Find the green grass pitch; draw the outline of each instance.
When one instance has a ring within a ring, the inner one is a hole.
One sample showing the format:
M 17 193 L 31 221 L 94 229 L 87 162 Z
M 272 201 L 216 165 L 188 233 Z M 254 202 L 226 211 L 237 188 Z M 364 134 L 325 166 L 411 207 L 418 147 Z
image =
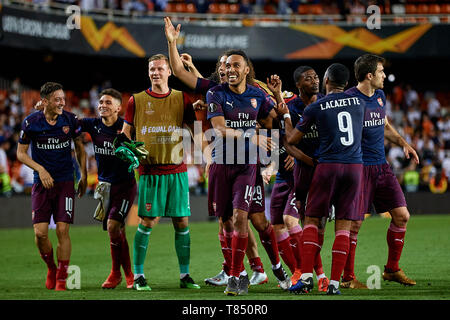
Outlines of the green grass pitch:
M 77 265 L 81 272 L 81 289 L 68 290 L 64 293 L 45 289 L 46 266 L 39 256 L 35 243 L 32 228 L 20 229 L 0 229 L 0 300 L 42 299 L 73 300 L 212 300 L 232 299 L 237 300 L 327 300 L 331 299 L 386 300 L 443 300 L 450 300 L 450 236 L 450 215 L 428 215 L 426 216 L 413 216 L 408 224 L 405 245 L 400 263 L 407 275 L 417 281 L 417 285 L 413 287 L 405 287 L 399 284 L 381 281 L 381 289 L 363 290 L 341 289 L 342 295 L 338 297 L 328 297 L 323 293 L 318 293 L 316 288 L 312 293 L 305 295 L 293 295 L 280 290 L 270 268 L 270 263 L 261 245 L 258 248 L 270 282 L 266 284 L 250 288 L 247 296 L 230 297 L 224 296 L 223 287 L 211 287 L 204 285 L 204 279 L 217 274 L 221 267 L 222 256 L 217 235 L 218 224 L 214 222 L 191 223 L 191 275 L 197 283 L 202 285 L 201 290 L 179 289 L 179 271 L 174 245 L 174 235 L 171 223 L 163 222 L 154 228 L 150 237 L 145 270 L 152 292 L 139 292 L 125 288 L 125 281 L 114 290 L 102 290 L 101 285 L 109 273 L 111 265 L 109 243 L 107 233 L 101 230 L 101 226 L 73 226 L 71 230 L 72 248 L 71 265 Z M 374 273 L 366 273 L 369 266 L 378 266 L 382 272 L 387 256 L 386 232 L 390 221 L 377 216 L 368 218 L 364 223 L 359 235 L 356 256 L 356 273 L 359 280 L 364 282 Z M 330 275 L 331 248 L 334 237 L 334 223 L 328 223 L 322 257 L 326 274 Z M 127 234 L 131 252 L 136 228 L 128 227 Z M 54 230 L 50 230 L 51 240 L 56 250 L 56 235 Z

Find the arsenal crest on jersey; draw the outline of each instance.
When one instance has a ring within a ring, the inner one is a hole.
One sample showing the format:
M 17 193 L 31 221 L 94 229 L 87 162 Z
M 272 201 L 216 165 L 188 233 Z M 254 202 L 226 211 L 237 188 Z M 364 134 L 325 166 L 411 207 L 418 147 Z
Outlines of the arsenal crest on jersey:
M 383 102 L 380 96 L 377 100 L 380 106 L 382 107 L 383 106 Z
M 252 107 L 256 109 L 257 107 L 257 100 L 254 98 L 250 99 L 250 100 Z
M 68 134 L 69 130 L 70 132 L 70 127 L 68 126 L 63 126 L 62 129 L 65 134 Z

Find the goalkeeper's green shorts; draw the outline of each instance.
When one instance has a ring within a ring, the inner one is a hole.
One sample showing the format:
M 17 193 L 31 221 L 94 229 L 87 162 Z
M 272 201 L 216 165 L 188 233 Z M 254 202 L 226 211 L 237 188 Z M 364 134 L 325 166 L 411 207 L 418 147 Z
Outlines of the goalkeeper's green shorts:
M 188 176 L 186 171 L 181 173 L 163 175 L 141 175 L 139 179 L 138 215 L 141 217 L 185 217 L 191 215 L 190 208 L 189 191 Z

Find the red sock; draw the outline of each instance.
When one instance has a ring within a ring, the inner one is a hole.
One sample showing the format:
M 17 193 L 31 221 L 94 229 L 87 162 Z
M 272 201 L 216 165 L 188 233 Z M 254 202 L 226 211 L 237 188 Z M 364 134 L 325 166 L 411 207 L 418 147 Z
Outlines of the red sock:
M 356 231 L 356 233 L 351 231 L 350 234 L 350 247 L 349 252 L 346 263 L 344 269 L 343 280 L 345 281 L 349 281 L 353 279 L 355 279 L 354 268 L 355 255 L 357 243 L 357 238 L 358 234 Z
M 57 281 L 66 281 L 68 273 L 67 275 L 67 273 L 69 264 L 69 260 L 58 260 L 58 264 L 56 276 Z
M 318 232 L 318 242 L 319 248 L 317 252 L 315 257 L 314 268 L 316 275 L 319 275 L 324 273 L 323 268 L 321 257 L 321 249 L 323 245 L 324 239 L 324 230 L 320 231 L 322 232 Z
M 275 233 L 271 224 L 269 224 L 267 228 L 263 231 L 258 233 L 262 244 L 266 251 L 273 266 L 277 265 L 280 262 L 278 248 Z
M 334 243 L 332 249 L 332 267 L 330 280 L 339 281 L 343 271 L 346 263 L 349 250 L 350 243 L 349 239 L 350 231 L 346 230 L 340 230 L 336 231 Z
M 118 274 L 120 274 L 120 261 L 121 253 L 122 249 L 121 248 L 122 240 L 120 236 L 121 235 L 114 235 L 110 234 L 110 247 L 112 262 L 112 267 L 111 272 Z
M 294 273 L 297 266 L 297 263 L 290 244 L 290 239 L 289 234 L 286 232 L 281 235 L 277 237 L 277 242 L 279 253 L 281 257 L 285 263 L 289 268 L 292 274 Z
M 41 257 L 47 265 L 48 269 L 49 269 L 53 270 L 57 268 L 57 267 L 54 261 L 53 254 L 53 249 L 50 249 L 52 250 L 48 253 L 40 253 Z
M 390 226 L 387 233 L 388 253 L 388 259 L 387 263 L 385 267 L 388 272 L 395 272 L 399 270 L 399 262 L 404 244 L 404 239 L 406 231 L 406 228 L 400 228 L 396 226 L 391 222 Z
M 302 258 L 302 263 L 301 267 L 302 273 L 312 273 L 313 271 L 314 263 L 316 255 L 319 249 L 318 238 L 318 226 L 312 225 L 306 225 L 303 230 L 303 235 Z
M 252 270 L 252 271 L 257 272 L 263 273 L 264 271 L 263 265 L 260 257 L 257 257 L 249 259 L 249 263 Z
M 129 275 L 132 274 L 131 263 L 130 255 L 129 251 L 129 247 L 126 236 L 125 232 L 121 231 L 121 248 L 120 263 L 124 271 L 125 275 Z
M 239 277 L 239 275 L 242 269 L 243 262 L 246 252 L 248 241 L 248 233 L 241 234 L 234 230 L 232 240 L 232 247 L 231 245 L 232 251 L 231 276 Z
M 296 226 L 288 230 L 290 237 L 290 243 L 292 251 L 296 260 L 297 268 L 301 270 L 301 255 L 303 239 L 303 231 L 299 224 Z
M 222 251 L 224 257 L 223 268 L 227 275 L 231 275 L 232 252 L 232 240 L 233 232 L 228 232 L 224 230 L 223 231 L 223 240 L 221 240 L 219 235 L 219 240 L 221 241 L 221 245 Z

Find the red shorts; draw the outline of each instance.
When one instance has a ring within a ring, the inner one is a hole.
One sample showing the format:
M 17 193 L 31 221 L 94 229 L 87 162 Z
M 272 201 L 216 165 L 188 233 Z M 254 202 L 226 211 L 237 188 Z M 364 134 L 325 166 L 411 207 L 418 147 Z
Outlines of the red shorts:
M 55 182 L 53 188 L 47 189 L 40 183 L 33 184 L 31 196 L 32 198 L 32 218 L 33 224 L 45 222 L 50 223 L 52 214 L 55 222 L 63 222 L 73 224 L 74 218 L 74 197 L 75 193 L 74 186 L 74 181 L 64 181 L 62 182 Z
M 335 216 L 336 220 L 344 219 L 347 220 L 359 220 L 361 210 L 362 182 L 363 164 L 357 164 L 321 163 L 316 167 L 308 196 L 305 216 L 318 218 L 327 217 L 329 214 L 329 209 L 333 204 L 335 208 Z

